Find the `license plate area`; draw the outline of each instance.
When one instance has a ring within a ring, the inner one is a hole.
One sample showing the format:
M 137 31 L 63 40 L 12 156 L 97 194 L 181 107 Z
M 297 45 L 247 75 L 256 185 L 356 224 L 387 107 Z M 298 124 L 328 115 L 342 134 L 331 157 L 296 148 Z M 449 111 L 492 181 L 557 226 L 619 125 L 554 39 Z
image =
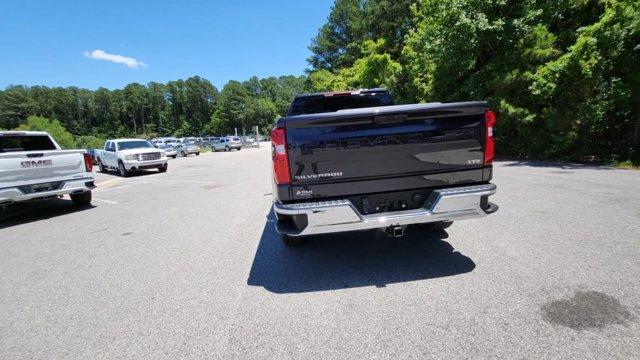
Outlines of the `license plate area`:
M 52 182 L 36 184 L 20 186 L 19 189 L 24 194 L 30 194 L 39 193 L 57 190 L 61 188 L 65 182 Z

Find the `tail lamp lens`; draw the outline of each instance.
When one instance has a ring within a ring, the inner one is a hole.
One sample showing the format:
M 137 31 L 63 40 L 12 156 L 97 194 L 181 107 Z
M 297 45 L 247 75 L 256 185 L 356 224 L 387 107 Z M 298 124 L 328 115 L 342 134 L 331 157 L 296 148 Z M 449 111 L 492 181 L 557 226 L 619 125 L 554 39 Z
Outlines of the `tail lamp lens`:
M 497 119 L 496 113 L 491 110 L 486 110 L 485 115 L 486 132 L 485 141 L 484 164 L 489 166 L 493 162 L 495 155 L 495 139 L 493 133 L 494 127 L 496 123 Z
M 84 154 L 84 160 L 85 168 L 87 172 L 92 172 L 93 168 L 93 160 L 92 156 L 88 154 Z
M 291 182 L 286 144 L 286 134 L 284 128 L 276 128 L 271 131 L 272 152 L 274 175 L 274 177 L 276 184 L 290 184 Z

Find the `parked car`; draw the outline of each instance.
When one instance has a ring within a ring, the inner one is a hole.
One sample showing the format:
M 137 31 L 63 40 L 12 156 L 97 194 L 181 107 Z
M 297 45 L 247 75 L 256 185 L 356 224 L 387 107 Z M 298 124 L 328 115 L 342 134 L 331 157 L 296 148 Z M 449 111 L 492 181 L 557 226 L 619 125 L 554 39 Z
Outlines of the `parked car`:
M 408 224 L 425 224 L 432 229 L 445 229 L 458 220 L 481 217 L 497 212 L 498 206 L 488 201 L 496 191 L 496 185 L 491 183 L 495 143 L 492 132 L 497 117 L 484 101 L 403 105 L 394 105 L 390 95 L 384 88 L 336 93 L 325 93 L 295 96 L 287 115 L 279 120 L 272 132 L 274 209 L 277 219 L 275 226 L 286 245 L 300 245 L 307 235 L 374 229 L 382 229 L 392 236 L 402 236 Z
M 200 154 L 200 146 L 194 141 L 186 141 L 182 140 L 184 141 L 179 141 L 175 146 L 175 148 L 177 152 L 177 154 L 179 154 L 183 157 L 185 157 L 191 154 L 195 154 L 197 156 L 201 155 Z
M 142 139 L 115 139 L 106 141 L 103 150 L 97 150 L 96 155 L 100 172 L 106 172 L 110 170 L 116 170 L 122 176 L 128 176 L 131 171 L 150 169 L 155 168 L 162 172 L 166 172 L 168 168 L 168 161 L 165 152 L 154 147 L 149 141 Z
M 167 140 L 164 140 L 164 144 L 166 145 L 170 145 L 170 146 L 174 147 L 179 144 L 178 143 L 177 139 L 171 139 Z
M 175 159 L 177 156 L 177 150 L 172 145 L 166 144 L 163 143 L 163 144 L 157 146 L 157 148 L 163 151 L 164 151 L 166 156 Z
M 198 139 L 195 137 L 184 137 L 176 140 L 176 143 L 196 143 L 196 144 L 198 143 Z
M 85 150 L 62 150 L 53 138 L 46 132 L 27 131 L 0 131 L 0 208 L 15 202 L 42 200 L 58 198 L 64 195 L 69 195 L 74 204 L 80 206 L 90 205 L 92 198 L 91 190 L 95 188 L 92 172 L 93 164 L 91 157 Z
M 202 138 L 201 146 L 206 147 L 211 147 L 214 142 L 220 139 L 219 137 L 208 136 Z
M 235 149 L 239 151 L 242 149 L 242 142 L 240 138 L 236 137 L 225 137 L 215 141 L 214 141 L 211 147 L 212 151 L 216 152 L 221 150 L 228 151 Z
M 175 144 L 177 140 L 177 138 L 173 137 L 162 137 L 164 138 L 159 138 L 156 140 L 160 141 L 165 144 Z

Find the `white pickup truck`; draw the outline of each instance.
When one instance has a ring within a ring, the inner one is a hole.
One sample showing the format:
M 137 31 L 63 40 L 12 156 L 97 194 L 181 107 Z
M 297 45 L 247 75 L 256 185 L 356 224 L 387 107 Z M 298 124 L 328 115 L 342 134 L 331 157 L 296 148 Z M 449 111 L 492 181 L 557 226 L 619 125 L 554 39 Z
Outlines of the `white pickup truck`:
M 106 141 L 103 150 L 95 150 L 95 157 L 101 172 L 105 172 L 111 169 L 118 171 L 119 175 L 124 177 L 128 176 L 131 171 L 135 171 L 155 168 L 162 172 L 166 172 L 168 168 L 168 160 L 165 152 L 160 149 L 154 147 L 149 141 L 142 139 L 114 139 Z
M 0 131 L 0 209 L 16 202 L 52 199 L 68 194 L 75 205 L 82 206 L 90 204 L 92 197 L 91 190 L 95 187 L 92 172 L 93 163 L 91 157 L 83 150 L 62 150 L 52 137 L 45 132 L 27 131 Z

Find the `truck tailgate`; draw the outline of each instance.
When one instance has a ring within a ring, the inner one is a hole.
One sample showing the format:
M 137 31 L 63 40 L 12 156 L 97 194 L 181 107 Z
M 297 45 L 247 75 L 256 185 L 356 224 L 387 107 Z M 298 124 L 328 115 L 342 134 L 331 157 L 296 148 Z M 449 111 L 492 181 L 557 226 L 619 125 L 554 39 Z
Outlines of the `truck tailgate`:
M 48 151 L 31 151 L 0 153 L 0 189 L 9 185 L 16 186 L 37 183 L 41 181 L 51 181 L 55 179 L 62 179 L 76 175 L 80 175 L 86 172 L 83 155 L 84 150 L 52 150 Z
M 285 123 L 291 181 L 295 185 L 390 178 L 398 176 L 419 175 L 483 168 L 486 102 L 465 102 L 465 103 L 401 105 L 347 110 L 329 113 L 293 116 L 285 119 Z

